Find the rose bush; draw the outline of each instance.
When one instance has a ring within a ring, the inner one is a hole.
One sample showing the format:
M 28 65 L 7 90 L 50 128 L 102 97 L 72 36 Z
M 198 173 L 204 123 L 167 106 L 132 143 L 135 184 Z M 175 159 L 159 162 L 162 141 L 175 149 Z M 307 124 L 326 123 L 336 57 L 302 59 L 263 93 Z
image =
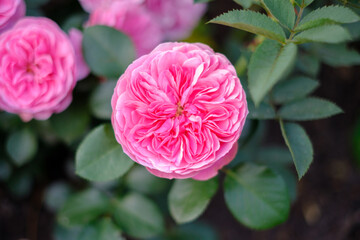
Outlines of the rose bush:
M 207 46 L 202 44 L 176 43 L 165 43 L 160 45 L 149 54 L 142 57 L 133 62 L 119 79 L 112 98 L 112 122 L 117 140 L 122 146 L 125 153 L 135 161 L 147 167 L 150 172 L 159 177 L 172 178 L 193 178 L 199 180 L 206 180 L 216 175 L 218 170 L 234 158 L 237 148 L 237 141 L 241 133 L 248 111 L 245 93 L 237 76 L 234 68 L 225 56 L 215 52 Z
M 50 226 L 40 226 L 53 230 L 53 237 L 48 230 L 40 235 L 45 239 L 182 239 L 223 239 L 235 219 L 246 227 L 258 230 L 268 229 L 285 222 L 297 194 L 297 178 L 314 179 L 322 161 L 328 165 L 327 145 L 314 153 L 311 138 L 319 139 L 314 131 L 307 133 L 300 122 L 326 118 L 344 112 L 335 103 L 312 95 L 324 80 L 339 81 L 343 73 L 330 79 L 324 73 L 323 65 L 347 67 L 360 63 L 360 57 L 355 43 L 347 44 L 350 39 L 359 40 L 355 30 L 360 26 L 360 17 L 349 8 L 318 1 L 286 0 L 263 0 L 235 1 L 250 10 L 233 10 L 215 17 L 216 9 L 233 9 L 233 1 L 209 1 L 211 8 L 203 22 L 226 25 L 226 29 L 209 24 L 200 24 L 188 40 L 207 43 L 228 56 L 229 60 L 203 44 L 177 43 L 166 43 L 153 50 L 157 42 L 188 36 L 193 27 L 191 22 L 202 14 L 205 0 L 81 0 L 90 15 L 89 24 L 84 23 L 87 15 L 76 5 L 78 0 L 25 0 L 28 5 L 27 14 L 42 14 L 60 23 L 67 35 L 50 19 L 29 17 L 10 24 L 0 35 L 0 190 L 10 211 L 5 214 L 0 213 L 0 239 L 38 239 L 39 224 L 24 225 L 25 210 L 38 205 L 35 215 L 43 214 Z M 227 222 L 220 227 L 208 216 L 229 216 L 214 198 L 222 197 L 234 218 L 220 218 Z M 357 80 L 355 69 L 347 68 L 346 80 Z M 0 12 L 12 5 L 19 1 L 0 1 Z M 230 238 L 241 238 L 243 230 L 240 226 L 233 231 Z M 315 170 L 306 175 L 314 159 L 320 159 Z M 300 189 L 301 196 L 314 192 L 310 184 L 307 190 Z M 150 53 L 135 60 L 135 44 L 139 55 Z M 22 122 L 16 114 L 26 121 L 33 118 L 44 121 Z M 330 95 L 333 91 L 318 92 L 321 96 Z M 306 217 L 302 224 L 315 224 Z M 335 72 L 339 69 L 326 67 L 326 71 Z M 66 108 L 71 101 L 71 107 L 59 114 L 55 114 Z M 317 204 L 323 214 L 325 205 Z M 206 210 L 210 209 L 200 220 L 195 222 Z M 89 27 L 92 19 L 97 26 Z M 331 132 L 331 123 L 328 129 L 317 129 Z M 340 217 L 338 222 L 348 222 Z M 340 179 L 344 186 L 348 181 Z M 350 100 L 348 107 L 355 105 Z M 294 211 L 300 213 L 303 220 L 303 211 Z M 89 67 L 92 73 L 88 78 Z M 348 132 L 343 128 L 339 132 Z M 194 221 L 191 225 L 182 225 Z
M 14 27 L 0 35 L 0 109 L 13 113 L 19 114 L 24 121 L 28 121 L 34 118 L 41 120 L 49 118 L 54 113 L 58 113 L 66 109 L 72 100 L 72 91 L 76 84 L 75 71 L 75 59 L 74 50 L 68 37 L 52 20 L 45 18 L 27 17 L 18 21 Z
M 8 29 L 14 25 L 17 20 L 18 20 L 25 15 L 25 4 L 23 0 L 0 0 L 0 33 Z

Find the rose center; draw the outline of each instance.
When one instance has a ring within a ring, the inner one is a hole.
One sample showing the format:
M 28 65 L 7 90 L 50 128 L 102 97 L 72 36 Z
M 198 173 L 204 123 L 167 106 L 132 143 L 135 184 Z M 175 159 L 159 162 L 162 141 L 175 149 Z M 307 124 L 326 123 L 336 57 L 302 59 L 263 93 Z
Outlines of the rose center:
M 32 64 L 28 64 L 26 68 L 26 72 L 32 74 L 34 74 L 34 72 L 31 65 Z
M 179 101 L 177 105 L 176 117 L 177 117 L 181 115 L 184 109 L 181 105 Z

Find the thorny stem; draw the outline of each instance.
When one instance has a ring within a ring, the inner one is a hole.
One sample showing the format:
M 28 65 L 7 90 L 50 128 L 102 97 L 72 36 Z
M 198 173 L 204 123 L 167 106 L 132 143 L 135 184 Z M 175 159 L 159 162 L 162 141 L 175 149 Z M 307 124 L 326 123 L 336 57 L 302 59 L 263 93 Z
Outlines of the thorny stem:
M 289 39 L 288 39 L 289 41 L 292 40 L 295 35 L 295 33 L 296 33 L 294 29 L 296 29 L 296 28 L 298 25 L 301 19 L 304 9 L 304 7 L 300 7 L 300 10 L 298 14 L 297 19 L 293 28 L 291 31 L 291 33 Z

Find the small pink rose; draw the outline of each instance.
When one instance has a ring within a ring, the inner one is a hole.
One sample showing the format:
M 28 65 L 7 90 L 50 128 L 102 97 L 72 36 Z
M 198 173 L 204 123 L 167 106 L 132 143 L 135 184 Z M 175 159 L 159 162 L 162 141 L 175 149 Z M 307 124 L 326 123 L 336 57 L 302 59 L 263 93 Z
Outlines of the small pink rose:
M 28 121 L 33 118 L 41 120 L 49 118 L 54 113 L 59 113 L 68 107 L 72 100 L 72 91 L 76 84 L 75 73 L 75 57 L 72 45 L 67 35 L 58 27 L 56 23 L 49 19 L 40 17 L 27 17 L 18 21 L 13 28 L 0 35 L 0 109 L 4 110 L 11 113 L 19 114 L 24 121 Z
M 96 8 L 90 15 L 89 20 L 86 25 L 88 26 L 99 25 L 105 25 L 116 28 L 118 30 L 123 32 L 130 37 L 135 46 L 137 56 L 141 56 L 148 53 L 162 41 L 163 37 L 158 23 L 154 22 L 151 15 L 139 1 L 131 0 L 122 0 L 115 1 L 115 0 L 108 4 L 102 4 L 101 7 Z
M 90 70 L 84 59 L 82 48 L 82 42 L 83 36 L 81 31 L 77 29 L 73 28 L 69 30 L 69 36 L 75 51 L 76 71 L 76 78 L 78 81 L 83 79 L 85 78 L 89 75 L 90 71 Z
M 12 27 L 16 22 L 18 20 L 25 15 L 25 9 L 26 11 L 25 2 L 22 0 L 0 0 L 0 33 Z
M 90 13 L 100 6 L 104 1 L 105 0 L 79 0 L 79 2 L 84 10 L 89 13 Z
M 206 180 L 215 176 L 220 168 L 227 164 L 235 157 L 237 150 L 237 142 L 243 128 L 248 111 L 245 93 L 237 76 L 234 68 L 225 56 L 215 52 L 207 46 L 202 44 L 176 43 L 165 43 L 160 45 L 149 54 L 134 61 L 119 79 L 112 98 L 112 123 L 117 141 L 122 145 L 124 151 L 131 159 L 144 166 L 152 173 L 157 176 L 167 178 L 193 178 L 199 180 Z
M 205 12 L 206 8 L 206 4 L 196 3 L 195 5 L 194 0 L 144 0 L 147 8 L 152 14 L 154 18 L 158 21 L 160 25 L 166 40 L 180 40 L 184 39 L 190 35 L 192 30 L 197 24 Z
M 133 2 L 137 2 L 140 3 L 144 1 L 145 0 L 79 0 L 79 2 L 82 7 L 86 12 L 90 13 L 103 6 L 110 5 L 112 2 L 117 1 Z

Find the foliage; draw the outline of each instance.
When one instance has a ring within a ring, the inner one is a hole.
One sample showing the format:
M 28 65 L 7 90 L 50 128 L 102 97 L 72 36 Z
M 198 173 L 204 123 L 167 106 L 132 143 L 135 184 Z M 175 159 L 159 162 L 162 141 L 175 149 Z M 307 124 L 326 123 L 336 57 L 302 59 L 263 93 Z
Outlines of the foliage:
M 225 46 L 216 46 L 226 54 L 236 67 L 247 94 L 247 99 L 250 113 L 239 143 L 239 150 L 233 162 L 224 168 L 219 176 L 207 181 L 197 181 L 190 179 L 164 180 L 156 177 L 134 163 L 123 151 L 121 146 L 116 142 L 110 122 L 111 116 L 111 96 L 117 79 L 135 58 L 135 52 L 131 42 L 125 34 L 107 26 L 95 26 L 84 29 L 83 49 L 85 59 L 93 74 L 77 84 L 72 105 L 67 110 L 44 121 L 21 122 L 16 115 L 0 112 L 0 152 L 0 179 L 14 195 L 21 198 L 27 196 L 36 177 L 35 168 L 42 169 L 44 161 L 59 161 L 74 167 L 71 171 L 66 173 L 66 181 L 53 184 L 47 189 L 45 196 L 47 208 L 57 213 L 57 225 L 54 231 L 55 239 L 124 239 L 123 235 L 141 239 L 219 239 L 212 227 L 201 221 L 194 221 L 205 212 L 215 194 L 223 195 L 228 208 L 237 221 L 247 227 L 259 230 L 271 228 L 284 222 L 288 218 L 292 200 L 296 198 L 296 170 L 298 179 L 305 177 L 316 152 L 306 131 L 298 122 L 322 119 L 342 113 L 341 108 L 331 101 L 310 95 L 322 85 L 317 78 L 322 63 L 335 67 L 360 65 L 360 54 L 346 43 L 360 37 L 353 35 L 349 24 L 359 27 L 359 16 L 353 9 L 339 5 L 322 6 L 314 9 L 312 0 L 233 0 L 246 10 L 233 10 L 219 15 L 197 29 L 208 34 L 200 38 L 213 39 L 212 32 L 203 30 L 214 28 L 217 23 L 231 28 L 231 33 L 226 36 Z M 283 145 L 261 146 L 267 121 L 274 121 L 279 125 L 278 132 L 283 138 Z M 78 9 L 62 20 L 64 29 L 78 26 L 83 19 L 84 13 Z M 28 6 L 41 15 L 40 7 L 47 1 L 37 0 Z M 360 145 L 359 123 L 354 138 L 354 146 Z M 196 1 L 221 4 L 221 0 L 207 1 Z M 354 147 L 355 155 L 359 158 L 359 148 Z

